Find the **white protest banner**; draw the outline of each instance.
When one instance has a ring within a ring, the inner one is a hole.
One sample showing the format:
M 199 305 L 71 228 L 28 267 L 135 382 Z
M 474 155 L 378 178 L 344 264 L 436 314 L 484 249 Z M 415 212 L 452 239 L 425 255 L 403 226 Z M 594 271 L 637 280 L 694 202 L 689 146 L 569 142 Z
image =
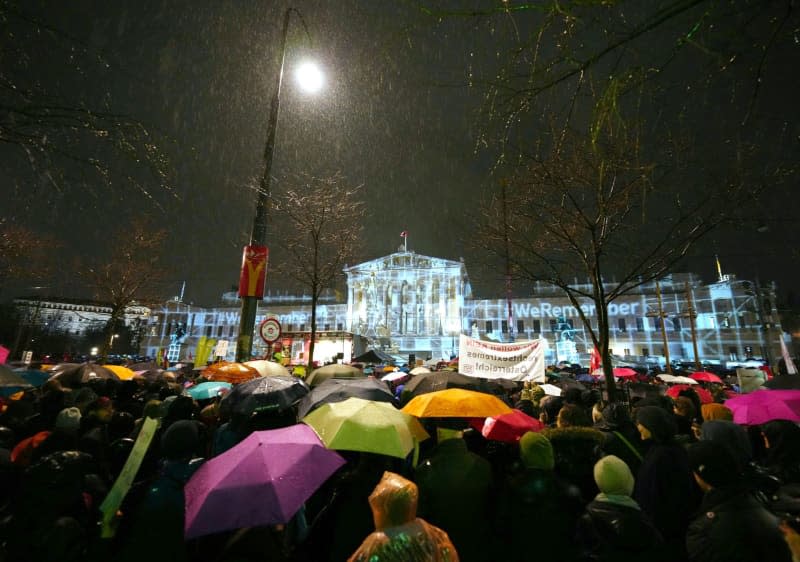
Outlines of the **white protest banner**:
M 538 382 L 545 382 L 545 361 L 544 357 L 545 343 L 541 340 L 536 340 L 508 343 L 500 343 L 479 340 L 462 334 L 460 338 L 459 357 L 459 372 L 464 375 L 490 379 L 506 379 L 518 381 L 528 380 Z

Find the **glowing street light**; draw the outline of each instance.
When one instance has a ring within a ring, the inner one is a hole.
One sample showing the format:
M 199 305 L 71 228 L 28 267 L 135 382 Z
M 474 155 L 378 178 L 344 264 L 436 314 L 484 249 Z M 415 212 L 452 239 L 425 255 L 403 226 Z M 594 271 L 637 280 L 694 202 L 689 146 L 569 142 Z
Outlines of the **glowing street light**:
M 264 169 L 257 195 L 255 215 L 249 243 L 244 247 L 238 294 L 242 301 L 236 351 L 236 361 L 241 362 L 251 359 L 252 344 L 258 301 L 263 298 L 268 258 L 268 249 L 266 245 L 266 238 L 268 207 L 270 196 L 270 176 L 273 157 L 286 49 L 286 41 L 290 17 L 293 11 L 305 26 L 300 14 L 295 8 L 288 8 L 284 15 L 281 37 L 280 64 L 277 76 L 277 82 L 271 102 L 266 144 L 263 155 Z M 298 67 L 296 74 L 300 87 L 307 92 L 317 92 L 325 81 L 322 72 L 310 62 L 306 62 Z

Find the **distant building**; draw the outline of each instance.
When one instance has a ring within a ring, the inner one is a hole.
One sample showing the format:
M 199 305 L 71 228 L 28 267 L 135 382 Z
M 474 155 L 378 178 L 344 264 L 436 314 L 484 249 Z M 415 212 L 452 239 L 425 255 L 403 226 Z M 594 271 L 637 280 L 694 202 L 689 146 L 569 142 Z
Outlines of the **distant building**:
M 541 283 L 532 284 L 529 297 L 512 299 L 510 321 L 507 298 L 474 299 L 464 263 L 401 251 L 344 269 L 347 282 L 347 296 L 330 291 L 323 294 L 317 308 L 318 333 L 314 360 L 322 363 L 349 360 L 369 348 L 381 349 L 401 361 L 458 356 L 459 335 L 463 333 L 488 340 L 503 341 L 542 338 L 547 342 L 547 360 L 587 363 L 593 345 L 580 317 L 581 312 L 596 327 L 597 314 L 591 301 L 581 302 L 579 311 L 557 287 Z M 756 358 L 776 363 L 780 356 L 780 338 L 784 337 L 775 303 L 775 287 L 720 274 L 715 283 L 705 284 L 696 274 L 676 273 L 660 279 L 661 305 L 660 310 L 655 282 L 647 283 L 608 305 L 611 353 L 628 360 L 664 364 L 666 337 L 670 360 L 693 362 L 695 344 L 700 360 L 728 364 Z M 173 361 L 195 359 L 199 341 L 210 341 L 226 360 L 234 360 L 241 305 L 235 293 L 226 293 L 219 307 L 207 308 L 186 304 L 178 296 L 157 307 L 131 306 L 126 310 L 125 323 L 140 326 L 142 354 L 155 357 L 160 353 Z M 110 308 L 96 302 L 46 298 L 22 298 L 14 300 L 28 325 L 46 326 L 78 336 L 90 330 L 104 327 L 110 316 Z M 310 296 L 268 293 L 258 306 L 256 327 L 268 316 L 277 316 L 283 331 L 277 345 L 291 363 L 306 363 L 310 340 Z M 269 348 L 257 335 L 252 349 L 255 357 L 267 356 Z

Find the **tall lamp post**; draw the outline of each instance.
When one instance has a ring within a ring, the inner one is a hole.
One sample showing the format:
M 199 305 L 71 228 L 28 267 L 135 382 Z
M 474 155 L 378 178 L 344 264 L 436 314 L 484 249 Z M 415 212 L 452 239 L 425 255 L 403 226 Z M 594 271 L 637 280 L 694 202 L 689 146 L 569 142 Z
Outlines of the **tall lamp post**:
M 249 244 L 244 248 L 240 275 L 239 294 L 242 302 L 236 352 L 236 362 L 250 360 L 258 301 L 263 298 L 268 258 L 268 249 L 266 245 L 266 234 L 270 194 L 271 172 L 274 150 L 286 48 L 286 42 L 291 13 L 294 12 L 302 18 L 295 8 L 287 8 L 284 14 L 281 31 L 280 63 L 276 85 L 271 102 L 266 141 L 263 156 L 264 171 L 258 189 L 254 219 Z M 298 77 L 304 90 L 317 90 L 321 84 L 321 73 L 307 66 L 301 68 Z

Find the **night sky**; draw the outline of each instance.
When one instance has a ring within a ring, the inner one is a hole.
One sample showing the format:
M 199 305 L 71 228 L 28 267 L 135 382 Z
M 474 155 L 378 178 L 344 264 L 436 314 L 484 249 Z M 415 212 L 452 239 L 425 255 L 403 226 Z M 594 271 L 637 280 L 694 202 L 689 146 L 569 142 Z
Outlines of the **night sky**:
M 70 274 L 71 255 L 109 255 L 108 234 L 128 217 L 146 213 L 169 231 L 165 260 L 172 296 L 186 282 L 185 300 L 213 306 L 221 293 L 237 283 L 242 248 L 249 236 L 265 138 L 282 15 L 288 4 L 281 1 L 152 1 L 1 2 L 3 40 L 2 83 L 45 93 L 65 104 L 105 110 L 142 121 L 170 160 L 169 188 L 160 187 L 143 166 L 112 158 L 114 171 L 107 186 L 75 164 L 65 163 L 56 182 L 43 169 L 32 169 L 27 155 L 13 144 L 0 144 L 2 216 L 59 239 L 64 247 L 53 258 L 60 271 L 48 284 L 53 294 L 82 292 Z M 522 3 L 493 1 L 431 2 L 373 0 L 300 0 L 292 4 L 304 17 L 291 22 L 272 176 L 275 193 L 297 172 L 326 176 L 340 171 L 352 185 L 361 185 L 368 205 L 363 260 L 391 253 L 403 242 L 398 233 L 407 229 L 410 250 L 454 260 L 464 256 L 479 298 L 503 294 L 499 274 L 481 270 L 479 251 L 471 243 L 479 207 L 515 163 L 513 155 L 536 145 L 546 123 L 570 115 L 572 128 L 584 129 L 591 111 L 583 94 L 570 106 L 575 80 L 567 80 L 537 96 L 535 106 L 505 129 L 494 87 L 499 83 L 521 85 L 532 51 L 522 48 L 550 16 L 541 9 L 494 11 Z M 776 2 L 754 14 L 737 8 L 745 2 L 701 3 L 696 8 L 639 37 L 592 68 L 595 78 L 630 67 L 660 69 L 644 95 L 629 96 L 622 111 L 636 107 L 649 143 L 657 146 L 666 135 L 681 134 L 690 144 L 702 181 L 717 181 L 737 166 L 732 146 L 748 146 L 743 164 L 749 180 L 772 182 L 735 229 L 716 232 L 693 251 L 684 268 L 714 280 L 714 255 L 718 253 L 726 272 L 777 283 L 784 294 L 790 292 L 798 274 L 798 171 L 800 141 L 798 56 L 800 52 L 800 16 L 785 9 L 789 2 Z M 664 3 L 622 2 L 618 12 L 588 12 L 567 37 L 548 29 L 537 56 L 556 60 L 570 48 L 579 60 L 604 47 Z M 312 56 L 325 68 L 327 87 L 313 98 L 297 90 L 291 69 L 305 56 Z M 272 217 L 268 246 L 280 253 L 280 217 Z M 78 150 L 101 158 L 108 155 L 102 146 L 84 142 Z M 292 290 L 289 282 L 268 276 L 267 290 Z M 603 33 L 609 21 L 618 32 Z M 711 5 L 711 20 L 702 18 Z M 15 100 L 6 92 L 0 100 Z

